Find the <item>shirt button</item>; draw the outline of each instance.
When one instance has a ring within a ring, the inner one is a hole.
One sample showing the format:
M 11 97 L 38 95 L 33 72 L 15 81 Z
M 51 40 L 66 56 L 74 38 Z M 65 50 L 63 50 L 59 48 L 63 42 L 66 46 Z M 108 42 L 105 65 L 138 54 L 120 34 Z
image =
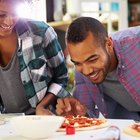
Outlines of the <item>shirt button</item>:
M 126 68 L 124 67 L 126 66 L 122 65 L 122 69 Z

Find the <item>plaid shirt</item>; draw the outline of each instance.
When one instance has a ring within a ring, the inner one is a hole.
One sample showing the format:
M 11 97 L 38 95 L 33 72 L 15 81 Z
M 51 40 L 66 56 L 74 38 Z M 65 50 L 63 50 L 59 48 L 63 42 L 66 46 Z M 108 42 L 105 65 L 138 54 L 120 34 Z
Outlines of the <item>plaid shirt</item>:
M 133 27 L 129 28 L 126 30 L 117 32 L 112 35 L 114 47 L 115 52 L 118 59 L 117 74 L 118 79 L 120 82 L 125 88 L 136 103 L 140 106 L 140 26 L 136 26 L 138 27 Z M 80 100 L 81 102 L 87 106 L 89 115 L 92 117 L 95 115 L 98 116 L 98 111 L 96 108 L 96 104 L 98 108 L 104 115 L 104 116 L 108 117 L 108 112 L 106 106 L 105 98 L 103 98 L 107 95 L 103 95 L 99 89 L 98 85 L 96 84 L 92 84 L 92 82 L 84 76 L 76 71 L 75 73 L 76 87 L 74 92 L 74 96 Z M 118 115 L 121 114 L 119 111 Z M 124 112 L 121 113 L 124 114 Z
M 43 98 L 46 94 L 46 92 L 50 92 L 59 97 L 64 97 L 70 94 L 64 90 L 67 84 L 67 70 L 63 53 L 57 39 L 57 36 L 53 29 L 49 26 L 43 22 L 35 21 L 31 21 L 24 19 L 22 19 L 17 22 L 16 27 L 15 26 L 18 36 L 18 56 L 21 75 L 21 79 L 28 99 L 32 107 L 36 107 L 37 103 L 43 99 Z

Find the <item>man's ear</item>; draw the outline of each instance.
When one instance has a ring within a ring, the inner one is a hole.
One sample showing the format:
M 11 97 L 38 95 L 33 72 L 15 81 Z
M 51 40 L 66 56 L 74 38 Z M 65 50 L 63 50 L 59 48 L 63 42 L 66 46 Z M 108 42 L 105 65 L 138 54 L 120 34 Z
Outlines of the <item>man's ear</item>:
M 112 52 L 113 50 L 113 41 L 111 37 L 108 37 L 106 40 L 106 48 L 107 52 Z

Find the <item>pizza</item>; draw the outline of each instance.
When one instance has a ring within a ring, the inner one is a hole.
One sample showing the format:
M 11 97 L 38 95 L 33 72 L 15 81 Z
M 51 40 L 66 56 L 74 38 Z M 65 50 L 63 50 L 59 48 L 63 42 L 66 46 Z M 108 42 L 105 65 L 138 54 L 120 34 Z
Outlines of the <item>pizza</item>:
M 128 134 L 129 135 L 135 136 L 136 137 L 140 137 L 140 123 L 133 123 L 135 124 L 128 125 L 128 126 L 124 128 L 124 133 Z
M 79 116 L 79 115 L 75 117 L 73 116 L 65 116 L 64 115 L 65 119 L 61 126 L 59 130 L 61 131 L 62 129 L 62 131 L 66 129 L 66 127 L 71 126 L 75 127 L 76 130 L 87 130 L 94 129 L 103 128 L 108 126 L 108 121 L 106 120 L 95 118 L 90 118 L 83 116 Z

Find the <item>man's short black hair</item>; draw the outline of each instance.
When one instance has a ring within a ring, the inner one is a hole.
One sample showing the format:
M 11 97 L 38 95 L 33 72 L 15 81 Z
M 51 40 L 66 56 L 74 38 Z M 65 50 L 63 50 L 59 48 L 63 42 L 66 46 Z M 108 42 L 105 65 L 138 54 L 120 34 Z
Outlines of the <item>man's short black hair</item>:
M 66 33 L 66 41 L 70 43 L 77 43 L 81 42 L 86 39 L 87 36 L 89 32 L 91 32 L 98 42 L 99 41 L 100 43 L 104 43 L 104 41 L 108 35 L 107 31 L 103 24 L 96 19 L 91 17 L 80 17 L 76 19 L 70 24 Z

